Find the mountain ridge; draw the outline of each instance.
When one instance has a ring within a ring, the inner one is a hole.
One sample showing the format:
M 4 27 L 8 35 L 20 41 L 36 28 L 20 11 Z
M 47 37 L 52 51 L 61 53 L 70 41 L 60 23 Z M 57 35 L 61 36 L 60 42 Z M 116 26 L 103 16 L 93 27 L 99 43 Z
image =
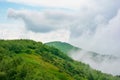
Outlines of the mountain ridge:
M 80 48 L 75 49 L 73 48 L 75 46 L 68 44 L 70 43 L 56 42 L 58 43 L 54 42 L 51 42 L 47 43 L 47 45 L 52 46 L 60 50 L 66 54 L 73 59 L 77 61 L 85 63 L 90 65 L 90 67 L 93 67 L 91 68 L 99 70 L 105 73 L 108 73 L 114 75 L 119 75 L 119 69 L 114 69 L 114 67 L 119 67 L 119 63 L 120 59 L 119 56 L 110 55 L 106 54 L 102 54 L 91 51 L 87 51 L 81 48 L 79 49 Z M 65 46 L 67 51 L 64 50 L 64 46 Z M 72 47 L 72 48 L 66 48 L 68 47 Z M 115 65 L 110 65 L 113 64 Z M 111 66 L 113 67 L 108 67 Z
M 75 47 L 75 46 L 65 42 L 57 41 L 55 41 L 51 42 L 45 43 L 46 45 L 55 47 L 56 48 L 60 50 L 64 53 L 67 53 L 68 57 L 71 52 L 75 53 L 75 52 L 78 53 L 76 52 L 80 52 L 84 49 L 77 47 Z M 110 59 L 114 59 L 118 57 L 112 55 L 108 55 L 97 53 L 93 51 L 86 51 L 87 55 L 88 54 L 93 58 L 98 57 L 98 56 L 102 58 L 103 59 L 107 58 Z
M 76 47 L 68 43 L 59 41 L 55 41 L 51 42 L 45 43 L 46 45 L 51 46 L 52 46 L 59 49 L 60 50 L 64 53 L 69 53 L 71 51 L 81 50 L 81 48 Z

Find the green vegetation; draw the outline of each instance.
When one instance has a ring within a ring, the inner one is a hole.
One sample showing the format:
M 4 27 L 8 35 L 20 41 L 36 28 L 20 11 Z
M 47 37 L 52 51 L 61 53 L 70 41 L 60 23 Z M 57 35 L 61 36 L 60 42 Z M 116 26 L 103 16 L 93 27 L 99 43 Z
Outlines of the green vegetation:
M 57 48 L 58 49 L 65 54 L 68 54 L 66 55 L 71 56 L 69 55 L 72 51 L 73 55 L 75 52 L 82 51 L 82 49 L 78 47 L 76 47 L 68 43 L 57 41 L 53 41 L 55 42 L 51 42 L 45 43 L 46 45 Z M 97 62 L 102 62 L 103 60 L 107 58 L 108 59 L 117 59 L 118 57 L 111 55 L 102 55 L 102 54 L 91 51 L 87 51 L 87 56 L 88 54 L 91 58 L 93 60 Z
M 46 45 L 54 47 L 58 49 L 64 53 L 66 53 L 66 54 L 70 52 L 71 51 L 81 50 L 81 48 L 75 47 L 70 44 L 63 42 L 55 41 L 53 42 L 45 43 Z
M 79 62 L 73 60 L 57 49 L 53 47 L 51 47 L 41 43 L 42 42 L 37 42 L 30 40 L 0 40 L 0 80 L 120 80 L 120 78 L 118 77 L 114 77 L 114 76 L 102 73 L 99 71 L 91 69 L 89 66 L 83 63 Z

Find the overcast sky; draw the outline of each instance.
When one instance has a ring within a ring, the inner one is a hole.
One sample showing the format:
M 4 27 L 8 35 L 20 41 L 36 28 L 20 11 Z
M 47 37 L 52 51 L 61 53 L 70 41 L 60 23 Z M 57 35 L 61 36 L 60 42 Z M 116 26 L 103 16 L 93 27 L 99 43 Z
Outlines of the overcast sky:
M 68 42 L 75 45 L 87 50 L 95 51 L 102 54 L 112 54 L 119 55 L 120 57 L 120 0 L 70 0 L 0 0 L 0 39 L 30 39 L 38 41 L 46 42 L 55 41 L 61 41 Z

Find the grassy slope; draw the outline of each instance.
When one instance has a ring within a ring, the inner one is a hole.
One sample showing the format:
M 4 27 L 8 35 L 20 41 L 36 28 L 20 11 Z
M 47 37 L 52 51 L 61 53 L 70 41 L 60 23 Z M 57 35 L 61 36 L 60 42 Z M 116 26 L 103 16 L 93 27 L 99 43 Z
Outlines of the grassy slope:
M 57 49 L 53 47 L 50 47 L 45 45 L 40 42 L 36 42 L 29 40 L 11 40 L 3 41 L 5 40 L 0 40 L 0 80 L 120 80 L 119 78 L 115 77 L 111 76 L 113 75 L 104 74 L 99 71 L 94 70 L 89 67 L 89 66 L 84 64 L 80 62 L 73 61 L 72 59 L 68 57 Z

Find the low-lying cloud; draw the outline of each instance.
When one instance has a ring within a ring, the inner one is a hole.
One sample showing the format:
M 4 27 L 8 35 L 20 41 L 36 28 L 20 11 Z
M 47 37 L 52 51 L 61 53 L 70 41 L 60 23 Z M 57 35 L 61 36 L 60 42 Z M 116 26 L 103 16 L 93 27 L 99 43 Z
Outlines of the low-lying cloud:
M 120 45 L 120 41 L 119 43 L 120 39 L 119 37 L 120 33 L 120 21 L 119 23 L 120 19 L 120 11 L 118 11 L 118 12 L 115 17 L 114 17 L 111 19 L 105 24 L 98 24 L 98 26 L 97 26 L 95 31 L 93 35 L 91 33 L 87 32 L 73 40 L 77 45 L 79 42 L 79 46 L 80 46 L 85 49 L 90 50 L 91 50 L 104 54 L 110 54 L 119 55 L 120 57 L 120 52 L 119 54 L 120 50 L 119 49 Z
M 85 51 L 86 50 L 82 50 L 80 51 L 74 51 L 69 53 L 70 55 L 69 56 L 75 60 L 84 62 L 84 63 L 88 64 L 93 68 L 101 71 L 105 73 L 108 73 L 114 75 L 119 75 L 120 73 L 120 68 L 119 70 L 120 64 L 119 65 L 120 59 L 120 57 L 117 56 L 117 57 L 113 55 L 102 55 L 97 53 Z
M 80 36 L 76 38 L 72 39 L 74 43 L 82 48 L 87 50 L 90 51 L 94 51 L 104 55 L 109 55 L 116 56 L 118 57 L 110 57 L 110 56 L 103 58 L 103 56 L 90 57 L 92 56 L 86 51 L 80 51 L 71 53 L 71 57 L 76 60 L 81 61 L 88 64 L 93 68 L 99 70 L 103 71 L 101 72 L 109 73 L 115 75 L 120 75 L 120 68 L 119 70 L 120 64 L 119 65 L 120 59 L 120 36 L 119 38 L 120 32 L 120 12 L 118 9 L 118 13 L 117 11 L 116 15 L 106 22 L 107 21 L 103 18 L 105 17 L 98 17 L 98 21 L 102 22 L 100 24 L 99 22 L 96 26 L 95 33 L 94 30 L 92 35 L 89 31 L 87 32 L 85 32 Z M 101 21 L 104 21 L 105 20 L 105 23 Z M 104 19 L 102 20 L 100 20 L 100 19 Z

